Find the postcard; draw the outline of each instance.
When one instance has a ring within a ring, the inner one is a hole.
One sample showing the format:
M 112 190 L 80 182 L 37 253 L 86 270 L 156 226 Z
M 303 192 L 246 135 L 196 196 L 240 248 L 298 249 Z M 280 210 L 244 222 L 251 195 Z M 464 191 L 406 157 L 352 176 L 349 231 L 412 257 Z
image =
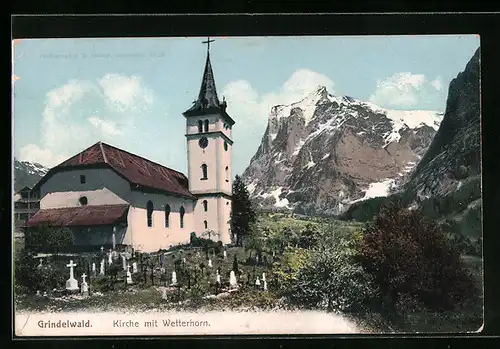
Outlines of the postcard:
M 478 35 L 377 36 L 68 38 L 14 40 L 12 77 L 13 141 L 12 226 L 15 336 L 128 336 L 431 333 L 464 333 L 481 331 L 483 320 L 480 64 L 480 41 Z

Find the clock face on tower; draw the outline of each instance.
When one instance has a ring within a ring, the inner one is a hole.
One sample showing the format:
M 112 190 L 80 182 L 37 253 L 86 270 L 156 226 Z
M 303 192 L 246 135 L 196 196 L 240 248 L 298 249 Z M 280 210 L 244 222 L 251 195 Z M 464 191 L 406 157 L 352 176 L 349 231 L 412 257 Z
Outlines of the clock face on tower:
M 199 146 L 203 149 L 207 147 L 208 143 L 208 139 L 205 137 L 201 137 L 203 138 L 200 138 L 199 142 Z

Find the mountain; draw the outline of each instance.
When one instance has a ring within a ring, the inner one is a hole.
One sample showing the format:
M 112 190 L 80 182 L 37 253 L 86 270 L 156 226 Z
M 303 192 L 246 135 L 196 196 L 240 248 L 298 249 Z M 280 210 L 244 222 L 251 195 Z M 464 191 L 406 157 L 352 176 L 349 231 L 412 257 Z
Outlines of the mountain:
M 20 161 L 14 158 L 14 191 L 16 192 L 26 186 L 32 187 L 47 173 L 49 169 L 37 163 L 33 163 L 26 161 Z
M 367 220 L 377 213 L 381 206 L 389 202 L 395 202 L 408 207 L 421 207 L 428 217 L 435 219 L 445 225 L 451 232 L 470 237 L 480 237 L 482 233 L 481 224 L 481 152 L 480 129 L 480 54 L 479 48 L 461 73 L 450 82 L 447 101 L 446 109 L 442 122 L 431 144 L 411 175 L 396 193 L 386 198 L 377 200 L 368 200 L 353 204 L 344 215 L 345 219 Z
M 242 176 L 253 199 L 260 207 L 289 210 L 303 214 L 317 214 L 336 215 L 342 213 L 352 202 L 373 196 L 386 195 L 401 182 L 424 154 L 431 142 L 442 120 L 442 113 L 427 111 L 407 111 L 389 110 L 347 96 L 339 97 L 330 94 L 324 86 L 320 86 L 303 99 L 290 105 L 280 105 L 272 107 L 266 130 L 259 147 Z

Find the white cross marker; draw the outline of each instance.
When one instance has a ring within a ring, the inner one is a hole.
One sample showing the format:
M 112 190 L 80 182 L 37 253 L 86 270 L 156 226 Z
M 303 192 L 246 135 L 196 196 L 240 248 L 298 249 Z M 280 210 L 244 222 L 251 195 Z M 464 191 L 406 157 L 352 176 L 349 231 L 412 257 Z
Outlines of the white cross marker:
M 66 265 L 66 266 L 70 268 L 70 279 L 74 279 L 73 268 L 77 266 L 77 264 L 74 264 L 72 259 L 71 261 L 70 259 L 70 263 Z
M 87 276 L 84 272 L 81 276 L 83 280 L 82 283 L 85 283 L 86 282 L 86 278 Z

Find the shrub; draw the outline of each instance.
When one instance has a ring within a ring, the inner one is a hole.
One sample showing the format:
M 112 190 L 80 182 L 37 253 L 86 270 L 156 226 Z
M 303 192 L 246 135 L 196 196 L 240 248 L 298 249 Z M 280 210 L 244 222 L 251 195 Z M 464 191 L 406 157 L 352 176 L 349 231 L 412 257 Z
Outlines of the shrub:
M 272 279 L 273 288 L 277 289 L 282 295 L 288 296 L 292 286 L 297 280 L 297 276 L 299 271 L 306 263 L 310 253 L 310 251 L 304 249 L 287 247 L 279 262 L 274 263 L 273 270 L 274 277 Z
M 465 300 L 477 290 L 471 275 L 464 266 L 460 258 L 460 254 L 455 246 L 445 235 L 436 223 L 425 218 L 420 210 L 409 210 L 396 206 L 386 208 L 367 226 L 357 244 L 358 261 L 362 264 L 366 271 L 372 275 L 380 290 L 381 296 L 381 307 L 383 312 L 393 313 L 397 312 L 397 305 L 403 299 L 414 298 L 425 307 L 438 310 L 449 309 Z
M 194 236 L 191 241 L 191 247 L 201 247 L 205 253 L 213 249 L 215 253 L 216 254 L 220 254 L 222 249 L 222 244 L 220 244 L 210 239 L 201 238 Z
M 371 276 L 363 270 L 362 266 L 354 261 L 355 252 L 345 241 L 335 246 L 323 247 L 317 251 L 313 252 L 290 281 L 290 299 L 292 303 L 311 308 L 321 308 L 331 311 L 358 311 L 367 309 L 377 293 L 376 287 Z
M 38 229 L 27 232 L 25 238 L 25 248 L 33 253 L 40 252 L 58 253 L 66 247 L 73 245 L 73 236 L 71 230 L 64 228 L 51 227 L 46 225 L 42 225 Z
M 313 248 L 318 245 L 319 234 L 318 232 L 311 224 L 307 224 L 305 228 L 301 231 L 299 236 L 298 239 L 298 247 L 303 248 L 309 248 L 307 249 Z
M 38 290 L 42 291 L 49 291 L 55 288 L 59 289 L 64 287 L 65 283 L 69 276 L 68 272 L 52 265 L 45 264 L 38 268 L 38 262 L 34 259 L 32 254 L 23 251 L 16 256 L 14 269 L 14 273 L 16 288 L 18 292 L 34 293 Z

